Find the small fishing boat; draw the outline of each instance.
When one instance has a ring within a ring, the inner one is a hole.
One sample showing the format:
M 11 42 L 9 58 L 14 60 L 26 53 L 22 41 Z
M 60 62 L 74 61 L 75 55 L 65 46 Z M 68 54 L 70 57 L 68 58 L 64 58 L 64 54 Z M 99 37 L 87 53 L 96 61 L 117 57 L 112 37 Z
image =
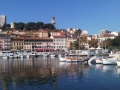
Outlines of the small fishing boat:
M 73 61 L 77 61 L 77 59 L 73 57 L 66 57 L 66 61 L 69 62 Z
M 81 57 L 66 57 L 66 61 L 69 62 L 74 62 L 81 61 L 81 62 L 85 60 Z

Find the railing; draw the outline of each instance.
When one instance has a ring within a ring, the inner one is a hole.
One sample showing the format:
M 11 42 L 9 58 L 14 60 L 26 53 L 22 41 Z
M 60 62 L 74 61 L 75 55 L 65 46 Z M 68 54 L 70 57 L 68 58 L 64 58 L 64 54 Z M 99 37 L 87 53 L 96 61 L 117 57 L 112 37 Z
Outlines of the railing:
M 5 45 L 11 45 L 11 43 L 5 43 Z

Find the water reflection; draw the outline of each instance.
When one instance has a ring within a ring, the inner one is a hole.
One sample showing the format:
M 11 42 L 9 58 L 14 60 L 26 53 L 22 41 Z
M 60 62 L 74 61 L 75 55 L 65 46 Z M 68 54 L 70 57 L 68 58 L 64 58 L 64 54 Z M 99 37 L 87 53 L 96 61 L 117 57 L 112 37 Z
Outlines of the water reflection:
M 0 74 L 2 86 L 5 90 L 7 87 L 8 86 L 12 84 L 15 88 L 16 85 L 22 86 L 26 85 L 26 84 L 31 86 L 32 85 L 36 85 L 40 84 L 49 83 L 51 84 L 52 82 L 55 86 L 56 80 L 56 73 L 58 68 L 56 67 L 60 65 L 59 64 L 58 60 L 50 59 L 48 61 L 47 57 L 46 59 L 41 59 L 41 61 L 39 57 L 39 59 L 35 58 L 31 58 L 30 60 L 25 59 L 25 60 L 14 59 L 6 60 L 1 60 L 0 70 Z
M 99 71 L 104 73 L 108 73 L 108 72 L 116 74 L 120 74 L 120 68 L 116 68 L 116 65 L 112 65 L 92 64 L 87 65 L 81 62 L 71 63 L 63 62 L 59 62 L 59 59 L 57 58 L 44 58 L 40 57 L 38 58 L 34 58 L 26 59 L 28 58 L 21 60 L 23 59 L 14 59 L 4 60 L 0 60 L 0 74 L 1 88 L 5 90 L 12 89 L 10 90 L 15 90 L 19 88 L 25 88 L 23 89 L 30 87 L 29 90 L 31 89 L 31 87 L 37 90 L 37 88 L 42 89 L 46 89 L 44 88 L 48 87 L 52 89 L 59 87 L 58 83 L 59 85 L 60 83 L 58 82 L 65 82 L 65 80 L 71 81 L 73 85 L 76 82 L 81 79 L 85 77 L 86 76 L 90 76 L 86 79 L 88 79 L 91 75 L 90 71 L 95 72 Z M 62 79 L 63 81 L 60 80 Z M 74 83 L 73 82 L 74 80 Z

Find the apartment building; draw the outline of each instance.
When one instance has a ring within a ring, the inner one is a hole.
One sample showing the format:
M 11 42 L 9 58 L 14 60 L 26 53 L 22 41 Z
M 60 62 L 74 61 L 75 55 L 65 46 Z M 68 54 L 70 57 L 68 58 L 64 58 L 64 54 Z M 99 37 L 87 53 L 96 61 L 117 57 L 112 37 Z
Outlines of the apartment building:
M 11 39 L 9 34 L 0 34 L 0 46 L 2 50 L 10 50 L 11 48 Z
M 23 50 L 24 48 L 24 38 L 20 37 L 13 37 L 12 39 L 11 37 L 12 50 Z
M 67 50 L 67 41 L 66 36 L 60 35 L 58 35 L 54 36 L 56 35 L 49 37 L 53 39 L 54 47 L 55 50 Z
M 53 40 L 50 38 L 45 38 L 35 37 L 31 37 L 29 38 L 24 38 L 24 50 L 29 51 L 33 51 L 33 50 L 38 52 L 41 51 L 49 51 L 54 50 L 53 45 Z

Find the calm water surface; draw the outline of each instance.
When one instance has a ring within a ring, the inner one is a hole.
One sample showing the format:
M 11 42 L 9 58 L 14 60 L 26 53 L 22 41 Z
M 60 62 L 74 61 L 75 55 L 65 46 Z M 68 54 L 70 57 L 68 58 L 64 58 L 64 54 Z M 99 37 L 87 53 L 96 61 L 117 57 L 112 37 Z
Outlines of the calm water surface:
M 105 65 L 99 64 L 93 65 L 85 64 L 80 62 L 76 63 L 71 63 L 61 62 L 60 63 L 58 58 L 42 58 L 38 57 L 40 58 L 29 58 L 31 59 L 24 58 L 23 60 L 19 59 L 14 59 L 6 60 L 0 59 L 0 90 L 89 90 L 87 89 L 94 90 L 108 90 L 106 89 L 113 90 L 120 90 L 120 68 L 119 68 L 115 65 Z

